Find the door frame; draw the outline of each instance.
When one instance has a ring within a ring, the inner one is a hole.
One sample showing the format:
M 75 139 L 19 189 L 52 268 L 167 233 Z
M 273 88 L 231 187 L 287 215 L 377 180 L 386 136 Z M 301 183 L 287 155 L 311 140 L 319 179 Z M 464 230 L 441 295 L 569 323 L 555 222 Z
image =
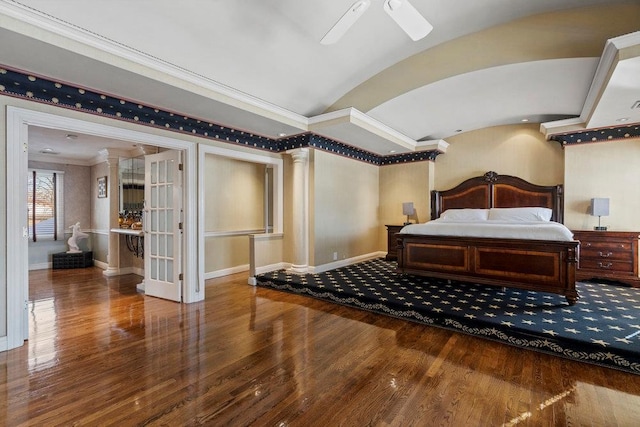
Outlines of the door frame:
M 197 191 L 197 143 L 132 130 L 119 127 L 11 106 L 7 106 L 7 133 L 6 148 L 7 168 L 6 173 L 7 195 L 7 226 L 6 235 L 8 248 L 7 253 L 7 342 L 0 341 L 0 351 L 21 346 L 28 337 L 28 238 L 24 236 L 25 214 L 21 209 L 24 195 L 21 189 L 26 188 L 27 165 L 28 157 L 27 149 L 29 125 L 87 134 L 119 140 L 131 143 L 153 145 L 169 149 L 184 150 L 184 216 L 185 224 L 183 239 L 183 302 L 188 303 L 204 300 L 204 278 L 198 267 L 202 262 L 202 255 L 199 250 L 198 218 L 199 202 Z

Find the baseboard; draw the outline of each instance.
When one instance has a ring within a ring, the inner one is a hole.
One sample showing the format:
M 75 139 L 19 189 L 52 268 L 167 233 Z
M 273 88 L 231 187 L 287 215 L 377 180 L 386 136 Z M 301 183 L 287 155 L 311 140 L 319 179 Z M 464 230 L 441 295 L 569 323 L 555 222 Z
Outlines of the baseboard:
M 213 271 L 205 273 L 205 280 L 210 279 L 221 277 L 237 273 L 243 272 L 249 270 L 249 264 L 241 265 L 229 268 L 218 270 Z
M 329 263 L 317 266 L 310 266 L 308 272 L 312 274 L 318 274 L 327 271 L 357 263 L 366 261 L 372 259 L 383 257 L 387 254 L 383 251 L 378 251 L 358 256 Z
M 358 256 L 318 266 L 309 266 L 307 272 L 311 274 L 316 274 L 357 263 L 386 256 L 386 252 L 382 251 L 378 251 Z M 291 263 L 282 262 L 256 268 L 256 274 L 258 275 L 281 269 L 287 269 L 291 268 Z M 254 284 L 255 279 L 249 278 L 249 284 Z
M 125 268 L 120 268 L 118 271 L 118 275 L 133 274 L 135 274 L 144 277 L 144 269 L 137 267 L 123 267 Z
M 106 270 L 108 267 L 108 263 L 107 263 L 94 259 L 93 264 L 94 262 L 94 266 L 98 267 L 104 270 Z
M 256 268 L 256 274 L 262 274 L 273 271 L 283 269 L 287 269 L 291 268 L 291 263 L 281 262 L 265 266 L 259 267 Z
M 51 269 L 52 265 L 52 263 L 50 262 L 45 262 L 47 263 L 42 263 L 29 265 L 28 271 L 36 270 L 40 270 Z

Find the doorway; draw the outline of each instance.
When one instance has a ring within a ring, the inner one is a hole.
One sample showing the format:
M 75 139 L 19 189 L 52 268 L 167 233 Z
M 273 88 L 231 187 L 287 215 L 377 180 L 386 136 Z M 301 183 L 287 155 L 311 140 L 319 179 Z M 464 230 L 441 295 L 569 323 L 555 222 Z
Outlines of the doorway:
M 9 106 L 7 110 L 7 240 L 11 249 L 7 251 L 7 342 L 0 342 L 0 351 L 21 346 L 28 337 L 28 231 L 26 227 L 26 217 L 23 200 L 26 186 L 28 154 L 27 150 L 29 127 L 34 126 L 80 133 L 129 142 L 156 146 L 174 150 L 181 150 L 184 154 L 184 175 L 183 190 L 185 195 L 183 239 L 183 260 L 182 301 L 188 303 L 204 299 L 204 279 L 199 272 L 200 257 L 199 253 L 197 212 L 199 203 L 197 193 L 197 147 L 195 143 L 145 133 L 137 131 Z

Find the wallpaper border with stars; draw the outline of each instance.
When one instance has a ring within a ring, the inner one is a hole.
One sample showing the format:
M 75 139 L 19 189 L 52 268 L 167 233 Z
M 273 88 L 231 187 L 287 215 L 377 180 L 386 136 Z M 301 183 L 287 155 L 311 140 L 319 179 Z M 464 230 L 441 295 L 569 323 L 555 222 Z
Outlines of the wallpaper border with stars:
M 306 147 L 314 148 L 375 165 L 382 165 L 411 162 L 434 160 L 441 152 L 437 150 L 421 151 L 397 155 L 381 156 L 326 137 L 307 132 L 281 139 L 275 139 L 240 130 L 213 122 L 205 121 L 166 111 L 141 103 L 100 93 L 24 72 L 0 65 L 0 94 L 79 111 L 110 118 L 192 135 L 256 149 L 280 153 L 297 148 Z
M 204 121 L 132 101 L 104 94 L 20 71 L 10 67 L 0 65 L 0 94 L 116 119 L 220 141 L 265 151 L 280 152 L 303 147 L 311 147 L 360 161 L 380 166 L 421 161 L 434 161 L 441 152 L 437 150 L 431 150 L 382 156 L 352 146 L 348 144 L 308 132 L 295 135 L 281 139 L 275 139 L 240 130 L 213 122 Z M 587 130 L 550 136 L 550 140 L 558 142 L 563 146 L 626 139 L 640 137 L 640 124 L 629 124 L 624 126 Z

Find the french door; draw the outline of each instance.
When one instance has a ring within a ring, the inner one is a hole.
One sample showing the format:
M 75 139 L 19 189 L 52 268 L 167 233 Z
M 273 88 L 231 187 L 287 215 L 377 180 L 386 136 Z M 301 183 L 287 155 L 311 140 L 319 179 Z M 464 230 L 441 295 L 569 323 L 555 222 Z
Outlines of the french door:
M 145 156 L 145 183 L 144 232 L 144 244 L 145 248 L 144 261 L 145 274 L 144 285 L 146 295 L 177 301 L 182 301 L 182 225 L 183 203 L 181 156 L 182 151 L 170 150 L 161 153 Z

